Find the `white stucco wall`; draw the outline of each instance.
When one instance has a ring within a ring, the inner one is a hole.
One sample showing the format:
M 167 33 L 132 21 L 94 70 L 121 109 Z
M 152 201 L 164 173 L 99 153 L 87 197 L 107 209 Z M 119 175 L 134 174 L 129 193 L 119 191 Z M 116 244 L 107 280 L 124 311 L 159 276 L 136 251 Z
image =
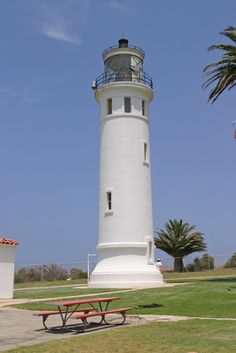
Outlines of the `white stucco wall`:
M 14 264 L 15 250 L 15 246 L 13 245 L 8 245 L 0 244 L 0 299 L 11 298 L 13 298 L 14 275 Z
M 95 94 L 100 107 L 100 169 L 99 224 L 99 240 L 97 248 L 98 256 L 98 263 L 90 278 L 90 287 L 136 287 L 148 285 L 163 284 L 162 276 L 154 264 L 153 245 L 153 227 L 151 181 L 150 147 L 149 136 L 149 103 L 153 97 L 153 91 L 145 85 L 133 82 L 115 82 L 98 89 Z M 124 97 L 131 97 L 131 113 L 125 113 L 124 107 Z M 112 192 L 112 210 L 108 210 L 107 192 Z M 148 159 L 144 161 L 144 143 L 148 144 Z M 112 114 L 108 114 L 108 101 L 111 97 L 112 101 Z M 142 114 L 142 99 L 146 103 L 145 115 Z
M 124 83 L 122 87 L 111 88 L 101 95 L 100 138 L 100 187 L 99 244 L 108 243 L 146 242 L 144 237 L 153 235 L 152 214 L 151 179 L 150 167 L 150 155 L 148 163 L 144 163 L 144 141 L 149 145 L 149 130 L 148 113 L 144 116 L 142 116 L 142 100 L 145 100 L 148 112 L 148 97 L 145 93 L 147 89 L 140 89 L 140 87 L 124 87 Z M 112 214 L 107 211 L 106 191 L 112 191 Z M 124 97 L 130 97 L 132 106 L 131 113 L 124 113 Z M 107 99 L 112 97 L 113 107 L 113 113 L 107 116 Z

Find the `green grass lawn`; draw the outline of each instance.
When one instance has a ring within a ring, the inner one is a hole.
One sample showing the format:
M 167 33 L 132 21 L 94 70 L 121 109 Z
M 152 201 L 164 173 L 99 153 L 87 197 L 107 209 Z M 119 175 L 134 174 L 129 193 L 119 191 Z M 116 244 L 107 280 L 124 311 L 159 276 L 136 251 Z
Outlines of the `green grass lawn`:
M 201 271 L 197 272 L 186 272 L 182 273 L 166 272 L 164 274 L 164 280 L 167 280 L 167 282 L 191 281 L 197 278 L 201 278 L 202 279 L 204 278 L 217 276 L 218 277 L 232 276 L 236 277 L 236 268 L 216 268 L 212 270 Z
M 189 352 L 208 353 L 235 353 L 236 341 L 236 322 L 205 320 L 191 320 L 187 321 L 160 323 L 153 323 L 145 325 L 128 327 L 121 327 L 117 329 L 90 335 L 84 335 L 79 337 L 59 340 L 37 345 L 9 350 L 4 352 L 13 353 L 88 353 L 94 352 L 99 353 L 185 353 Z
M 236 318 L 236 278 L 218 278 L 209 280 L 190 282 L 190 283 L 172 287 L 153 288 L 142 290 L 137 290 L 130 292 L 124 292 L 115 295 L 121 297 L 123 301 L 117 301 L 111 304 L 113 308 L 131 306 L 135 306 L 153 303 L 162 304 L 164 307 L 156 308 L 137 309 L 132 313 L 137 314 L 160 314 L 205 317 L 225 317 Z M 22 291 L 21 298 L 26 296 L 29 297 L 39 298 L 53 297 L 60 296 L 61 294 L 70 296 L 74 292 L 73 288 L 68 290 L 59 288 L 61 289 L 47 290 L 43 294 L 41 290 L 29 291 Z M 52 309 L 43 302 L 36 302 L 34 303 L 20 304 L 16 307 L 36 310 L 43 310 Z M 80 294 L 101 292 L 101 289 L 80 289 L 75 293 Z M 105 296 L 114 296 L 112 293 Z M 21 294 L 17 292 L 17 296 Z
M 129 305 L 127 306 L 152 303 L 157 303 L 165 306 L 158 308 L 139 309 L 133 313 L 148 314 L 157 314 L 178 315 L 204 317 L 225 317 L 236 318 L 236 279 L 229 279 L 223 280 L 207 280 L 200 282 L 192 282 L 188 284 L 174 287 L 150 289 L 133 292 L 121 293 L 122 301 L 124 306 Z M 113 306 L 118 306 L 119 302 L 115 302 Z
M 98 289 L 79 288 L 69 287 L 63 287 L 59 288 L 54 288 L 28 289 L 17 291 L 14 292 L 14 299 L 36 299 L 50 298 L 59 297 L 80 295 L 84 294 L 93 293 L 97 293 Z M 99 289 L 99 292 L 107 292 L 112 291 L 112 289 Z
M 87 279 L 75 279 L 77 280 L 73 280 L 67 281 L 68 280 L 52 281 L 40 281 L 32 282 L 16 283 L 14 284 L 14 288 L 16 289 L 27 288 L 52 286 L 69 285 L 76 285 L 87 284 Z

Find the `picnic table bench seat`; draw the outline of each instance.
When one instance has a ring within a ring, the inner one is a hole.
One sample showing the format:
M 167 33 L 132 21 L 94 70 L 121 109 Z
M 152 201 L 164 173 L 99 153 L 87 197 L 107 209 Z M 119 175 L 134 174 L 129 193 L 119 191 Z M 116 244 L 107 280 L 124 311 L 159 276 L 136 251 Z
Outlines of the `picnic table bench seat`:
M 86 319 L 92 317 L 101 316 L 101 320 L 99 324 L 103 322 L 107 323 L 105 317 L 106 315 L 111 314 L 119 313 L 122 315 L 123 319 L 121 323 L 118 324 L 121 325 L 125 323 L 126 319 L 126 312 L 135 309 L 132 307 L 125 307 L 127 308 L 122 308 L 109 310 L 103 311 L 95 311 L 91 313 L 86 313 L 77 315 L 72 315 L 71 318 L 74 319 L 79 319 L 83 322 L 84 328 L 83 326 L 83 330 L 84 332 L 88 323 Z

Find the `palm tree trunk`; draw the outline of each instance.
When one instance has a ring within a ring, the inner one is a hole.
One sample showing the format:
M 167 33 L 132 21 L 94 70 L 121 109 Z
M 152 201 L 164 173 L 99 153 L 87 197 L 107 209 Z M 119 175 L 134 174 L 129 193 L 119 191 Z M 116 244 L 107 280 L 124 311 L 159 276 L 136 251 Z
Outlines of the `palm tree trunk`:
M 183 264 L 183 258 L 181 257 L 177 257 L 175 258 L 174 259 L 174 271 L 177 272 L 183 272 L 184 267 Z

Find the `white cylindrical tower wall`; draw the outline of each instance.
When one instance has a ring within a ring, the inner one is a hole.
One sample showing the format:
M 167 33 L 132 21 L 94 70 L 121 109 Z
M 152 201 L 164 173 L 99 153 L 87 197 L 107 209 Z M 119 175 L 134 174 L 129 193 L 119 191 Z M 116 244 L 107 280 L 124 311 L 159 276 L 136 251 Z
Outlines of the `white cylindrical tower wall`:
M 154 262 L 152 207 L 149 125 L 149 104 L 153 97 L 152 87 L 146 83 L 142 68 L 144 53 L 135 48 L 119 47 L 105 52 L 103 56 L 106 69 L 101 87 L 96 87 L 95 96 L 100 108 L 100 179 L 99 202 L 99 240 L 97 248 L 98 262 L 91 276 L 89 283 L 91 287 L 136 287 L 163 284 L 162 277 Z M 129 68 L 132 63 L 136 63 L 135 71 Z
M 99 245 L 110 243 L 145 243 L 145 236 L 152 236 L 153 232 L 150 168 L 149 139 L 148 114 L 142 115 L 142 101 L 144 101 L 148 112 L 148 103 L 151 96 L 137 86 L 136 90 L 132 87 L 127 86 L 123 83 L 121 87 L 110 87 L 99 93 L 100 115 L 100 138 L 101 143 L 100 148 L 100 194 L 99 217 Z M 124 97 L 130 98 L 131 104 L 131 113 L 124 113 Z M 112 99 L 113 110 L 112 114 L 107 115 L 107 103 L 108 99 Z M 111 191 L 112 199 L 112 209 L 108 210 L 107 197 L 107 192 Z M 144 149 L 146 149 L 146 161 L 144 154 Z

